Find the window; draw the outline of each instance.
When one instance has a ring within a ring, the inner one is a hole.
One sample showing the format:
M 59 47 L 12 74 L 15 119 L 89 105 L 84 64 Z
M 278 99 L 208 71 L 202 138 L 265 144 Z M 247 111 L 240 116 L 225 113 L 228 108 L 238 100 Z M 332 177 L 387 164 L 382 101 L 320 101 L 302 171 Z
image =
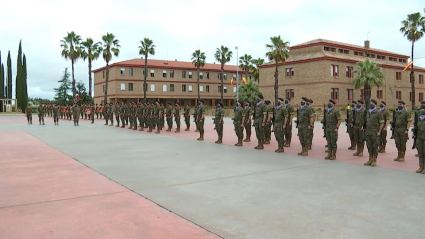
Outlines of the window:
M 186 92 L 186 85 L 184 83 L 182 86 L 182 92 Z
M 346 70 L 346 77 L 348 78 L 352 78 L 353 77 L 352 70 L 353 72 L 353 67 L 348 67 L 347 65 Z
M 401 98 L 401 91 L 396 91 L 396 98 L 397 100 L 401 100 L 402 96 Z
M 227 74 L 226 73 L 222 74 L 224 75 L 224 80 L 227 80 Z
M 339 54 L 340 53 L 343 53 L 343 49 L 338 49 Z
M 206 92 L 209 92 L 209 85 L 206 85 Z
M 103 84 L 103 94 L 105 91 L 105 84 Z
M 331 65 L 331 76 L 337 77 L 338 75 L 338 65 Z
M 206 79 L 209 79 L 209 72 L 206 72 Z
M 154 92 L 155 90 L 155 84 L 151 84 L 151 91 Z
M 402 72 L 396 72 L 396 80 L 401 81 L 402 80 L 401 73 Z
M 391 57 L 389 57 L 389 60 L 392 61 L 397 61 L 397 58 Z
M 103 78 L 105 78 L 105 71 L 103 71 Z
M 199 90 L 201 92 L 205 91 L 204 90 L 202 85 L 198 86 L 200 87 Z
M 410 101 L 412 101 L 412 93 L 411 91 L 409 95 Z
M 170 78 L 174 78 L 174 70 L 170 70 Z
M 199 75 L 199 79 L 203 79 L 203 72 L 200 72 Z
M 353 100 L 353 89 L 347 89 L 347 100 Z
M 173 92 L 174 90 L 174 84 L 170 84 L 170 92 Z
M 144 69 L 143 71 L 143 75 L 144 77 L 146 73 Z
M 331 91 L 332 89 L 331 94 L 331 99 L 336 100 L 338 100 L 339 96 L 338 95 L 338 88 L 332 88 Z
M 188 90 L 190 92 L 192 92 L 193 88 L 192 90 L 192 85 L 189 85 Z
M 128 70 L 128 74 L 129 76 L 133 76 L 133 68 L 129 68 Z
M 221 73 L 218 73 L 218 79 L 221 79 Z
M 403 63 L 406 63 L 406 59 L 403 59 Z
M 237 81 L 236 74 L 233 74 L 233 78 L 236 82 Z
M 125 68 L 121 68 L 120 71 L 121 76 L 125 76 Z
M 233 92 L 236 93 L 237 91 L 237 87 L 233 87 Z
M 163 86 L 163 92 L 167 92 L 167 85 L 165 83 Z
M 399 59 L 399 62 L 403 62 L 403 59 Z
M 186 78 L 186 71 L 182 71 L 182 78 Z
M 354 55 L 362 56 L 365 55 L 361 52 L 354 51 Z
M 287 77 L 291 77 L 294 76 L 294 68 L 286 68 L 286 75 Z
M 188 73 L 188 78 L 192 78 L 192 72 L 190 70 Z
M 287 89 L 286 92 L 286 97 L 293 98 L 294 98 L 294 89 Z
M 336 48 L 326 47 L 324 47 L 325 52 L 326 51 L 329 51 L 336 52 Z
M 167 76 L 167 71 L 165 70 L 163 70 L 163 78 L 166 78 Z
M 154 77 L 155 70 L 152 69 L 151 72 L 151 77 Z
M 423 93 L 419 93 L 419 101 L 422 102 L 424 100 Z
M 377 90 L 377 99 L 382 99 L 383 97 L 383 91 L 381 90 Z
M 423 75 L 419 75 L 419 84 L 424 84 Z
M 120 88 L 123 92 L 125 89 L 125 83 L 121 83 Z
M 228 87 L 224 86 L 224 93 L 227 93 L 227 88 Z
M 222 90 L 221 86 L 218 86 L 218 92 L 221 93 L 222 91 Z
M 360 97 L 363 101 L 364 99 L 364 91 L 365 90 L 361 89 L 360 93 Z
M 349 54 L 349 50 L 344 50 L 344 54 Z
M 133 91 L 133 83 L 128 83 L 128 87 L 129 91 Z

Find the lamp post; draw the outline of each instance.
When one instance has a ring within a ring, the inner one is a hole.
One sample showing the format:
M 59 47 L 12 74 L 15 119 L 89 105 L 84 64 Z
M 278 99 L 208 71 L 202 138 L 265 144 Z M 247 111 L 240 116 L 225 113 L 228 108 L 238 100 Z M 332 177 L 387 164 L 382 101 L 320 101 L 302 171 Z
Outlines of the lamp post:
M 237 82 L 237 101 L 239 101 L 239 84 L 238 69 L 239 68 L 238 61 L 238 48 L 236 45 L 235 50 L 236 48 L 236 52 L 237 58 L 236 56 L 237 62 L 237 76 L 236 74 Z

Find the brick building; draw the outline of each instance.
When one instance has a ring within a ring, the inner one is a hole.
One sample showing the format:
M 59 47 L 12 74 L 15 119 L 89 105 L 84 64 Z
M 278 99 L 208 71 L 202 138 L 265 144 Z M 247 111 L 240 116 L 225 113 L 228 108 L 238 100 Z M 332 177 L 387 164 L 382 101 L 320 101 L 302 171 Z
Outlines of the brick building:
M 190 62 L 158 60 L 148 59 L 147 70 L 148 74 L 147 79 L 147 101 L 160 101 L 163 103 L 173 103 L 178 101 L 182 104 L 196 105 L 198 95 L 197 76 L 197 68 Z M 108 98 L 108 102 L 136 102 L 143 101 L 143 93 L 144 69 L 145 59 L 133 59 L 112 64 L 109 69 Z M 204 100 L 204 104 L 214 106 L 220 101 L 221 95 L 221 68 L 220 64 L 211 64 L 207 63 L 203 68 L 200 68 L 200 97 Z M 236 93 L 236 85 L 231 85 L 232 76 L 236 81 L 237 66 L 233 65 L 224 65 L 224 89 L 223 98 L 226 106 L 232 106 Z M 104 86 L 106 73 L 105 66 L 94 71 L 94 97 L 95 103 L 103 103 L 104 95 Z M 246 73 L 239 69 L 239 78 Z
M 293 105 L 299 104 L 303 96 L 313 99 L 315 107 L 321 107 L 331 98 L 337 102 L 338 107 L 346 106 L 351 100 L 357 100 L 363 98 L 363 90 L 355 90 L 351 83 L 354 78 L 353 72 L 356 67 L 356 63 L 364 60 L 365 56 L 371 58 L 382 67 L 384 76 L 384 86 L 379 88 L 375 87 L 372 88 L 372 98 L 380 101 L 383 100 L 387 102 L 387 108 L 392 108 L 395 103 L 399 100 L 404 100 L 409 108 L 412 108 L 411 96 L 410 71 L 402 72 L 407 64 L 409 56 L 386 51 L 378 49 L 370 48 L 370 41 L 365 41 L 365 46 L 361 46 L 320 39 L 314 40 L 290 47 L 290 56 L 285 63 L 278 65 L 279 74 L 278 78 L 279 84 L 279 96 L 291 97 Z M 274 101 L 274 77 L 275 67 L 274 63 L 268 63 L 260 67 L 260 79 L 259 83 L 260 89 L 266 98 Z M 425 69 L 415 66 L 416 106 L 424 99 L 424 81 Z

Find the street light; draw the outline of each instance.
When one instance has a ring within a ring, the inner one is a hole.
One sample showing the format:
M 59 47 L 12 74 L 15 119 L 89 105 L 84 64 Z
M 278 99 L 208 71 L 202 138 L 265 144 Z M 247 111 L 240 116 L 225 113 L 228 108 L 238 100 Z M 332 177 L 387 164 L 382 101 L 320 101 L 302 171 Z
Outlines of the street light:
M 239 101 L 239 83 L 238 70 L 239 66 L 238 65 L 238 48 L 237 46 L 235 47 L 237 56 L 236 58 L 237 62 L 237 77 L 236 75 L 237 79 L 237 101 Z

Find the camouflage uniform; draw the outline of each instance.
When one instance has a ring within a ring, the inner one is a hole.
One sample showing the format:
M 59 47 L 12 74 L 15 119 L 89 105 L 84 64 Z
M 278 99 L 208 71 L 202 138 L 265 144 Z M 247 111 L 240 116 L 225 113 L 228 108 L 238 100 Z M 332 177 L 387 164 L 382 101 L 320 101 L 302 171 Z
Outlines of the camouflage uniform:
M 187 105 L 184 110 L 184 116 L 185 122 L 187 129 L 186 127 L 185 131 L 189 131 L 190 129 L 190 109 Z
M 387 123 L 390 119 L 390 117 L 389 110 L 385 108 L 379 108 L 380 112 L 384 120 L 384 127 L 382 131 L 381 132 L 380 138 L 379 153 L 385 153 L 386 146 L 387 142 L 387 132 L 386 121 Z
M 270 144 L 271 136 L 271 130 L 272 124 L 271 119 L 273 116 L 273 110 L 274 110 L 271 106 L 269 102 L 271 101 L 265 101 L 269 104 L 266 104 L 267 116 L 264 128 L 264 135 L 265 139 L 264 140 L 264 144 Z
M 369 161 L 364 164 L 365 165 L 376 166 L 376 162 L 378 154 L 378 150 L 380 143 L 380 136 L 377 135 L 378 131 L 380 131 L 380 126 L 384 123 L 384 119 L 377 108 L 373 108 L 375 109 L 370 109 L 366 114 L 366 126 L 365 133 L 366 143 L 369 155 Z
M 263 120 L 265 115 L 267 120 L 268 111 L 267 110 L 264 102 L 261 101 L 256 104 L 254 114 L 254 123 L 256 134 L 257 139 L 258 141 L 258 145 L 254 148 L 257 149 L 264 149 L 264 148 L 263 144 L 265 139 L 264 129 Z
M 169 104 L 166 110 L 165 109 L 165 113 L 168 129 L 166 131 L 170 132 L 173 126 L 173 119 L 172 115 L 173 111 L 172 113 L 173 110 L 170 104 Z
M 104 105 L 102 113 L 106 122 L 105 125 L 108 125 L 108 121 L 109 121 L 107 110 L 108 111 L 109 107 L 106 102 L 105 105 Z
M 204 140 L 204 124 L 205 120 L 204 116 L 205 110 L 204 106 L 202 104 L 197 107 L 196 115 L 197 117 L 196 119 L 196 123 L 200 133 L 200 137 L 196 140 L 200 140 L 200 141 Z
M 357 149 L 356 153 L 353 154 L 353 156 L 363 156 L 364 144 L 364 131 L 362 130 L 365 123 L 365 118 L 364 116 L 366 112 L 364 108 L 360 107 L 361 108 L 357 107 L 354 113 L 354 132 L 353 130 L 354 136 L 354 140 L 357 145 Z
M 234 120 L 233 122 L 235 130 L 236 135 L 238 139 L 238 143 L 234 145 L 237 146 L 242 146 L 244 124 L 246 128 L 245 118 L 246 120 L 246 110 L 241 107 L 243 106 L 237 106 L 234 113 Z
M 286 147 L 290 147 L 292 136 L 292 119 L 295 112 L 294 111 L 294 107 L 289 103 L 285 104 L 286 107 L 288 112 L 288 118 L 285 130 L 284 131 L 284 146 Z
M 334 160 L 336 159 L 337 146 L 339 121 L 341 120 L 341 116 L 339 110 L 335 108 L 330 108 L 326 109 L 323 109 L 327 111 L 325 114 L 326 119 L 326 123 L 325 127 L 326 137 L 328 148 L 328 156 L 324 158 Z M 337 130 L 337 132 L 334 131 Z
M 310 135 L 310 131 L 308 128 L 310 125 L 311 118 L 315 116 L 311 108 L 307 105 L 303 105 L 299 110 L 299 115 L 297 115 L 298 125 L 298 134 L 301 146 L 302 146 L 302 151 L 297 155 L 307 156 L 308 154 L 308 149 L 310 145 L 310 141 L 311 139 Z
M 44 109 L 44 108 L 41 104 L 38 108 L 38 112 L 39 122 L 40 126 L 41 124 L 44 125 L 45 125 L 44 120 L 44 112 L 45 114 Z
M 55 125 L 58 125 L 59 119 L 58 115 L 59 111 L 59 108 L 55 105 L 54 107 L 53 105 L 52 112 L 52 113 Z
M 347 121 L 347 130 L 349 135 L 351 146 L 347 148 L 354 151 L 356 148 L 356 144 L 354 136 L 354 124 L 353 126 L 354 119 L 354 115 L 356 110 L 355 105 L 351 105 L 351 109 L 347 109 L 347 116 L 348 114 Z
M 175 133 L 179 133 L 180 131 L 180 125 L 181 127 L 180 119 L 181 117 L 180 112 L 180 108 L 179 104 L 176 104 L 175 108 L 174 109 L 174 116 L 176 124 L 176 129 Z
M 250 142 L 250 139 L 252 131 L 252 116 L 253 112 L 250 106 L 246 106 L 244 109 L 245 113 L 245 120 L 244 125 L 245 123 L 246 139 L 242 141 L 246 142 Z
M 219 144 L 222 143 L 223 133 L 223 125 L 224 109 L 219 106 L 216 110 L 215 115 L 215 128 L 218 136 L 218 140 L 214 142 Z
M 119 127 L 120 121 L 120 108 L 121 108 L 117 102 L 115 105 L 115 118 L 117 123 L 116 127 Z
M 309 144 L 308 148 L 310 151 L 312 147 L 312 143 L 314 135 L 314 123 L 311 128 L 310 130 L 309 128 L 309 133 L 310 141 L 309 139 L 310 144 Z M 313 122 L 315 122 L 316 116 L 316 111 L 312 104 L 313 102 L 311 99 L 310 101 L 309 108 L 310 106 L 312 113 L 313 111 L 313 118 L 314 118 Z
M 421 111 L 417 113 L 421 116 L 418 117 L 417 128 L 416 144 L 416 148 L 418 152 L 419 158 L 419 164 L 420 166 L 416 173 L 420 173 L 425 174 L 424 166 L 425 160 L 425 115 L 421 115 Z
M 274 151 L 278 153 L 284 152 L 284 144 L 285 136 L 284 138 L 285 129 L 287 124 L 287 120 L 289 116 L 288 109 L 284 106 L 286 105 L 281 104 L 276 107 L 274 119 L 274 133 L 276 140 L 278 143 L 278 149 Z
M 406 130 L 408 133 L 408 126 L 412 120 L 412 118 L 410 112 L 405 108 L 400 109 L 396 110 L 395 117 L 395 122 L 394 136 L 395 142 L 398 152 L 398 156 L 393 160 L 401 162 L 404 161 L 408 136 L 409 135 L 405 134 Z
M 80 110 L 78 106 L 76 105 L 75 104 L 72 108 L 72 113 L 74 122 L 74 126 L 78 126 L 79 120 L 79 115 L 80 111 L 79 113 Z
M 27 118 L 28 124 L 32 124 L 32 108 L 28 105 L 25 111 L 26 116 Z

